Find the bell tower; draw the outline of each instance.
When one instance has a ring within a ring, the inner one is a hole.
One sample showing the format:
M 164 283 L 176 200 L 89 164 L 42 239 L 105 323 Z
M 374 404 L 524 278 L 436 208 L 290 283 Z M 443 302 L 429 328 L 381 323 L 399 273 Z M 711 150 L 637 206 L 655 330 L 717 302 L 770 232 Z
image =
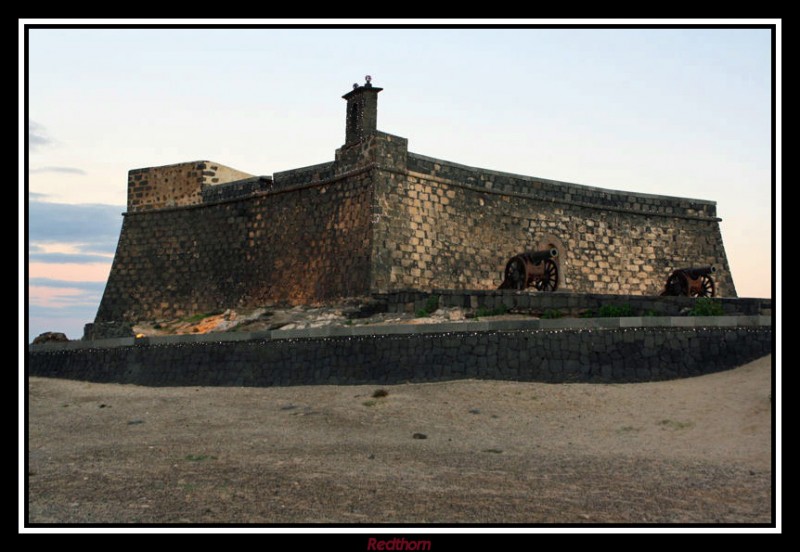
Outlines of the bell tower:
M 371 83 L 371 76 L 367 75 L 365 79 L 365 84 L 360 87 L 357 83 L 353 85 L 353 90 L 344 95 L 343 99 L 347 100 L 346 129 L 346 136 L 345 145 L 360 141 L 367 135 L 377 130 L 377 95 L 383 88 L 373 87 Z

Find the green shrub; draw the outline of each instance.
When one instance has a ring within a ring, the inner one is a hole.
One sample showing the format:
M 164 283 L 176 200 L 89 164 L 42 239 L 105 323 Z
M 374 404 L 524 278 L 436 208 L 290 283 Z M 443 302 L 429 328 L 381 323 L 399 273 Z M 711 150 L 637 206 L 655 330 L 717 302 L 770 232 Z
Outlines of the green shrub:
M 617 306 L 615 305 L 604 305 L 599 308 L 597 315 L 599 317 L 608 317 L 610 318 L 627 317 L 633 316 L 633 310 L 629 304 Z
M 206 318 L 222 314 L 224 312 L 220 310 L 216 310 L 205 313 L 199 313 L 185 317 L 180 321 L 187 323 L 193 324 L 201 321 Z
M 690 316 L 720 316 L 724 315 L 724 310 L 721 304 L 708 297 L 701 297 L 696 300 L 695 304 L 689 313 Z
M 507 306 L 503 304 L 499 306 L 491 309 L 484 307 L 480 307 L 474 312 L 475 318 L 485 317 L 496 316 L 507 314 L 509 310 Z
M 425 308 L 428 312 L 435 312 L 439 307 L 439 296 L 432 296 L 427 299 L 426 303 Z
M 416 317 L 425 317 L 438 310 L 439 306 L 439 296 L 430 296 L 427 300 L 424 307 L 416 311 Z
M 564 317 L 560 310 L 556 309 L 549 309 L 544 311 L 541 317 L 543 319 L 558 319 Z
M 631 306 L 627 304 L 623 305 L 603 305 L 596 311 L 589 309 L 581 313 L 579 317 L 582 318 L 613 318 L 634 316 L 634 312 Z M 654 314 L 647 314 L 650 316 L 656 316 L 655 311 L 648 311 Z

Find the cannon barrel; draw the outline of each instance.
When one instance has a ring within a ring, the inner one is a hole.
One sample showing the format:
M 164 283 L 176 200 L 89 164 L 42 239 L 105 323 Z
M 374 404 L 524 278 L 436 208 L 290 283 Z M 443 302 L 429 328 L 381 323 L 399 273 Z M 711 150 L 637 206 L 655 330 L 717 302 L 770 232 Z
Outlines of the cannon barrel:
M 521 255 L 526 261 L 536 263 L 553 258 L 556 258 L 558 255 L 558 250 L 555 248 L 551 248 L 546 250 L 533 252 L 526 252 Z
M 699 278 L 703 276 L 709 276 L 717 271 L 714 266 L 703 266 L 701 267 L 690 267 L 681 269 L 679 270 L 687 274 L 690 278 L 695 279 Z

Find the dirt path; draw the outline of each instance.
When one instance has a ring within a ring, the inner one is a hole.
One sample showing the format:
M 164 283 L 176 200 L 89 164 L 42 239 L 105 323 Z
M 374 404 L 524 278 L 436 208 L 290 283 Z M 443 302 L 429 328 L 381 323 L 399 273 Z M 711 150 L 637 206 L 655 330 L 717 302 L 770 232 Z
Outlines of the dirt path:
M 771 356 L 732 371 L 670 382 L 610 385 L 517 383 L 474 380 L 386 386 L 387 397 L 372 398 L 376 386 L 319 386 L 272 388 L 155 388 L 34 378 L 29 379 L 29 523 L 522 523 L 769 523 L 771 519 Z

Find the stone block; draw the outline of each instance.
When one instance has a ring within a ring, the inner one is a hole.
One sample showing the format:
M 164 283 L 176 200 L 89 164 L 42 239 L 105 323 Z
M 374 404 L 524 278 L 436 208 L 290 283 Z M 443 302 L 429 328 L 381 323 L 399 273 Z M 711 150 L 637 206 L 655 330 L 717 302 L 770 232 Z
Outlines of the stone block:
M 350 329 L 352 335 L 355 336 L 380 335 L 407 335 L 415 333 L 414 325 L 401 324 L 403 325 L 387 325 L 365 326 L 355 326 Z
M 621 328 L 632 327 L 641 327 L 643 324 L 643 317 L 620 317 L 619 320 L 619 324 Z
M 539 324 L 541 329 L 556 329 L 569 328 L 570 325 L 569 320 L 571 319 L 540 319 Z
M 671 317 L 663 316 L 654 316 L 652 317 L 642 317 L 642 327 L 671 327 Z
M 602 329 L 619 328 L 620 326 L 620 318 L 591 318 L 593 319 L 586 319 L 591 321 L 594 327 Z
M 98 340 L 94 340 L 89 342 L 92 347 L 101 348 L 117 347 L 130 346 L 134 345 L 136 339 L 132 337 L 127 337 L 123 338 L 111 338 Z
M 713 316 L 697 316 L 693 317 L 695 322 L 695 327 L 717 327 L 726 325 L 722 323 L 721 319 L 733 319 L 733 323 L 735 324 L 735 317 Z
M 771 327 L 772 325 L 772 316 L 768 316 L 760 315 L 756 318 L 758 318 L 758 325 L 761 326 L 767 326 Z
M 282 330 L 272 330 L 270 333 L 270 339 L 274 340 L 297 339 L 306 338 L 308 337 L 307 330 L 303 329 Z
M 207 340 L 207 336 L 198 334 L 187 334 L 185 335 L 174 335 L 154 336 L 148 337 L 149 344 L 156 345 L 180 344 L 185 343 L 195 343 L 203 340 Z M 132 337 L 130 341 L 134 341 Z M 135 341 L 141 341 L 140 339 Z
M 671 327 L 695 327 L 695 317 L 682 317 L 678 316 L 676 317 L 671 317 Z

